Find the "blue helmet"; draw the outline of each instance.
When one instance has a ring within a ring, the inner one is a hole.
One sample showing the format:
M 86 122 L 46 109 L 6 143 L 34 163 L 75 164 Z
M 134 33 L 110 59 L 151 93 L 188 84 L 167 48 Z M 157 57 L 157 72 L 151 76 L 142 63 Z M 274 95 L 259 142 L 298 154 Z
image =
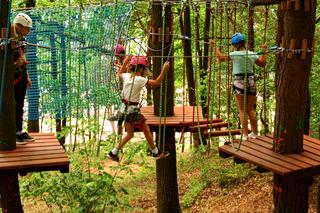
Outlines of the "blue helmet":
M 237 44 L 241 42 L 245 41 L 245 36 L 242 34 L 238 32 L 236 33 L 232 36 L 231 41 L 232 45 Z

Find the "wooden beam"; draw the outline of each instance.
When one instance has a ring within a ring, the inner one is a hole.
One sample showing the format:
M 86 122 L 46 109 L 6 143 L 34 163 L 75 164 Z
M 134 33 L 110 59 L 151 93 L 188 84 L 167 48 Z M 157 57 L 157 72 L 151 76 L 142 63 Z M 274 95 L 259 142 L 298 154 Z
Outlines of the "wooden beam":
M 279 4 L 280 2 L 280 0 L 253 0 L 251 4 L 253 7 L 257 6 L 261 6 L 270 5 Z

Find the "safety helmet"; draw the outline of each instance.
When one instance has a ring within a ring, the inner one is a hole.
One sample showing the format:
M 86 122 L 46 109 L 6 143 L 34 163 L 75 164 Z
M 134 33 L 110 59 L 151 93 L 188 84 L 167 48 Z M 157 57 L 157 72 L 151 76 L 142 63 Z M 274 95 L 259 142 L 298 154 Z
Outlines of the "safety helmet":
M 16 24 L 21 24 L 22 26 L 32 28 L 32 20 L 27 14 L 23 13 L 20 13 L 15 17 L 13 22 Z
M 146 57 L 142 56 L 133 56 L 130 63 L 131 66 L 135 66 L 140 65 L 147 66 L 147 61 Z
M 242 34 L 238 32 L 236 33 L 232 36 L 231 41 L 232 45 L 237 44 L 241 42 L 245 41 L 245 36 Z
M 122 54 L 120 53 L 124 52 L 125 49 L 123 45 L 119 44 L 117 44 L 114 48 L 115 55 L 116 54 Z

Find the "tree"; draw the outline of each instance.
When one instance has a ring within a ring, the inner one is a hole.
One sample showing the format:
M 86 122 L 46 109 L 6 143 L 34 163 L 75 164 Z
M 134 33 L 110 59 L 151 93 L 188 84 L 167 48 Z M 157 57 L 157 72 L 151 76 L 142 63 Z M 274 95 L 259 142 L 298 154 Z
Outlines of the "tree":
M 16 147 L 15 127 L 14 96 L 14 91 L 13 87 L 14 77 L 13 52 L 10 44 L 8 44 L 6 48 L 0 49 L 0 68 L 1 84 L 0 88 L 4 88 L 1 92 L 0 109 L 0 150 L 5 151 L 14 150 Z M 7 212 L 18 213 L 23 211 L 20 199 L 19 189 L 18 176 L 17 172 L 13 171 L 10 172 L 4 171 L 0 175 L 0 180 L 1 184 L 0 187 L 1 207 L 3 212 Z M 10 2 L 6 0 L 1 0 L 1 8 L 0 6 L 1 11 L 0 28 L 7 31 L 0 37 L 4 39 L 10 37 L 11 33 L 10 21 L 8 23 L 9 15 L 9 6 Z
M 278 27 L 277 40 L 278 44 L 282 44 L 285 49 L 283 53 L 278 55 L 276 61 L 276 96 L 277 98 L 276 107 L 274 145 L 273 150 L 281 154 L 303 153 L 303 142 L 304 124 L 308 93 L 308 87 L 312 58 L 312 53 L 305 51 L 312 48 L 313 39 L 315 28 L 315 22 L 316 0 L 309 1 L 299 2 L 301 7 L 299 8 L 282 3 L 279 7 L 278 16 Z M 274 200 L 275 212 L 308 212 L 308 191 L 312 178 L 295 179 L 282 177 L 276 174 L 274 176 Z M 302 54 L 294 54 L 296 49 L 303 49 Z M 305 58 L 302 56 L 306 54 Z
M 152 56 L 161 56 L 163 51 L 163 57 L 153 57 L 153 68 L 154 78 L 160 74 L 162 63 L 166 60 L 166 56 L 169 56 L 170 60 L 170 69 L 166 74 L 166 79 L 163 83 L 163 86 L 154 90 L 153 98 L 154 102 L 154 112 L 159 116 L 173 116 L 173 97 L 174 89 L 173 66 L 172 51 L 173 53 L 172 38 L 170 31 L 172 32 L 172 18 L 171 5 L 165 5 L 158 4 L 162 1 L 152 1 L 152 25 L 153 29 L 157 29 L 158 34 L 157 39 L 154 39 L 152 43 L 152 50 L 156 49 L 158 51 L 152 51 Z M 158 160 L 156 164 L 157 178 L 157 209 L 159 213 L 164 212 L 181 212 L 179 201 L 178 193 L 177 174 L 176 161 L 175 132 L 173 127 L 161 127 L 157 134 L 157 143 L 160 150 L 165 149 L 171 154 L 166 158 Z M 166 48 L 162 51 L 163 48 L 170 46 L 170 48 Z M 159 110 L 161 105 L 161 113 Z

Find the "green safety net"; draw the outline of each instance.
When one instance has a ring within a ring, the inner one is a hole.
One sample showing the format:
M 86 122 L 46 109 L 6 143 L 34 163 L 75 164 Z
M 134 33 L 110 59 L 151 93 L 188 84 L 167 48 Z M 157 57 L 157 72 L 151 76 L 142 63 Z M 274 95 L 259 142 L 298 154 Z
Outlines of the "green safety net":
M 13 12 L 12 19 L 19 12 L 23 12 L 29 14 L 34 23 L 30 34 L 26 37 L 28 42 L 27 59 L 30 63 L 28 66 L 28 71 L 33 84 L 28 90 L 27 94 L 28 98 L 26 109 L 29 113 L 25 113 L 29 120 L 41 120 L 45 118 L 49 118 L 62 119 L 68 117 L 72 118 L 76 117 L 91 116 L 93 110 L 98 110 L 104 107 L 119 106 L 120 102 L 120 97 L 118 83 L 113 64 L 114 58 L 114 47 L 122 34 L 125 34 L 129 26 L 133 4 L 123 3 L 121 4 L 109 4 L 96 6 L 76 7 L 50 8 L 44 8 Z

